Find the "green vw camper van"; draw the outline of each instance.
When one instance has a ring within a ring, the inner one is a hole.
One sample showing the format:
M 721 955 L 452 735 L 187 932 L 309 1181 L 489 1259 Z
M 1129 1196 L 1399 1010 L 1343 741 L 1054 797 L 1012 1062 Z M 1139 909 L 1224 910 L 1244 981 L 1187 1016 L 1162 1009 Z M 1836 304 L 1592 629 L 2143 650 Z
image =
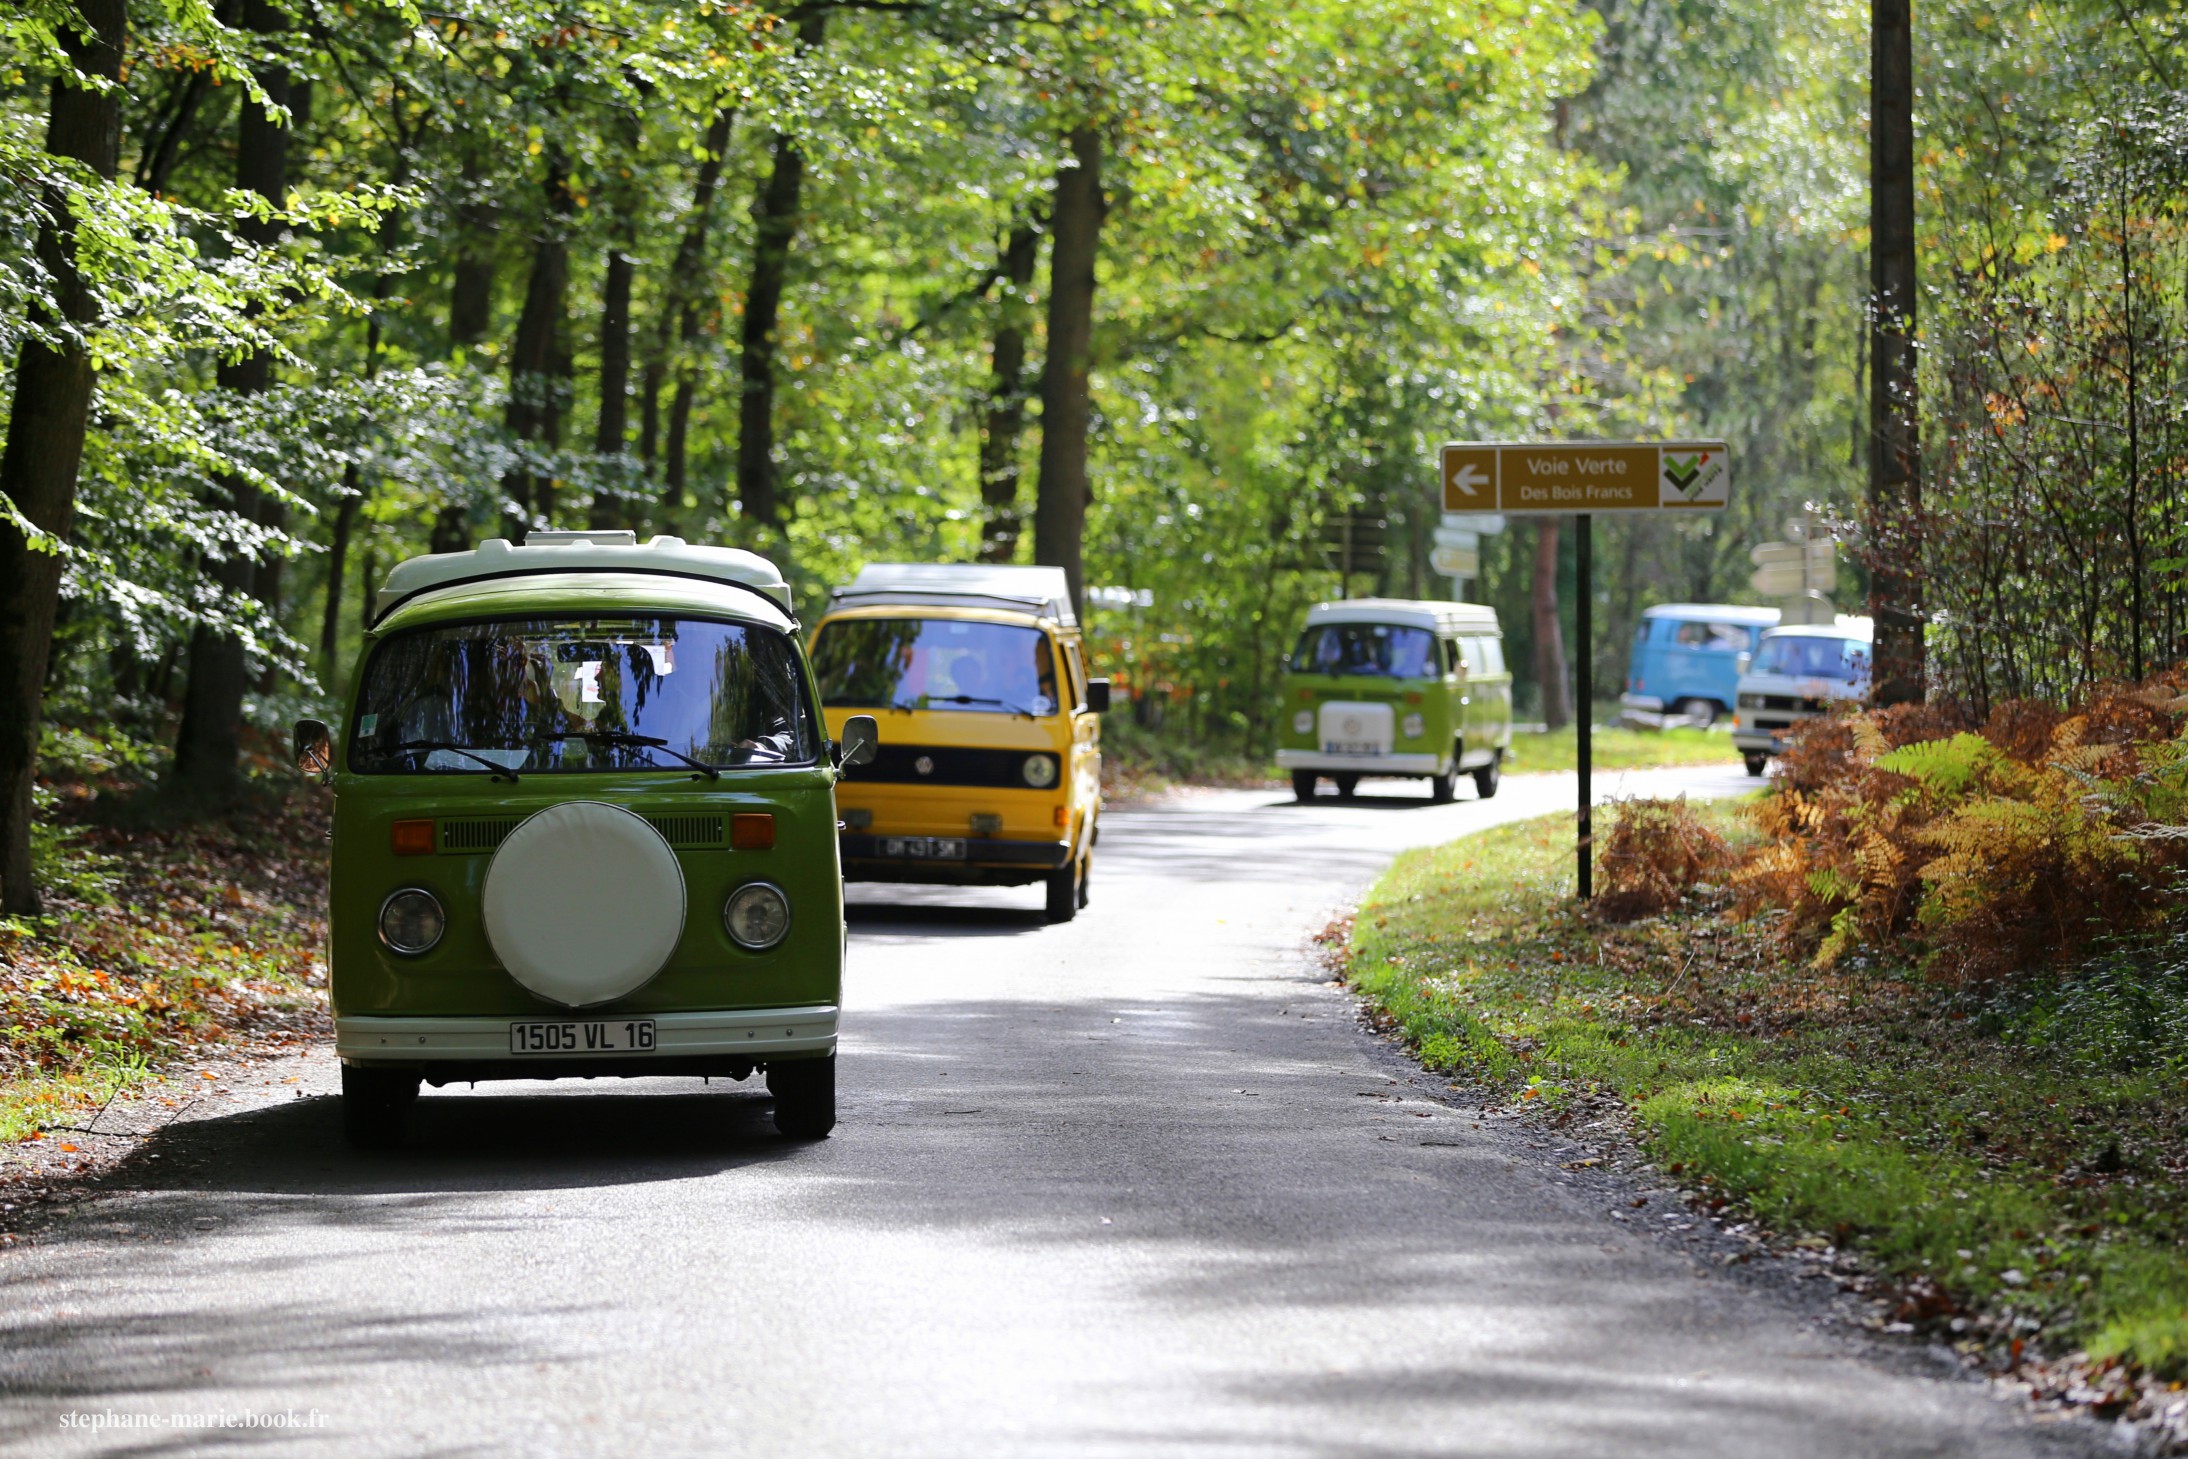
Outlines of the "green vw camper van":
M 612 532 L 534 533 L 519 547 L 504 541 L 400 563 L 380 590 L 338 732 L 315 720 L 297 725 L 297 760 L 334 789 L 329 964 L 347 1133 L 362 1146 L 395 1144 L 422 1084 L 512 1078 L 764 1074 L 779 1131 L 817 1139 L 835 1124 L 834 1063 L 845 938 L 833 794 L 840 769 L 873 756 L 875 721 L 855 718 L 829 743 L 785 582 L 770 562 L 746 552 Z
M 1340 797 L 1352 796 L 1362 776 L 1427 778 L 1434 801 L 1453 800 L 1459 775 L 1470 772 L 1480 798 L 1494 797 L 1511 741 L 1511 677 L 1503 660 L 1502 634 L 1493 608 L 1471 604 L 1370 598 L 1318 604 L 1309 611 L 1299 642 L 1287 661 L 1278 765 L 1290 770 L 1295 796 L 1302 802 L 1315 798 L 1322 778 L 1333 780 Z

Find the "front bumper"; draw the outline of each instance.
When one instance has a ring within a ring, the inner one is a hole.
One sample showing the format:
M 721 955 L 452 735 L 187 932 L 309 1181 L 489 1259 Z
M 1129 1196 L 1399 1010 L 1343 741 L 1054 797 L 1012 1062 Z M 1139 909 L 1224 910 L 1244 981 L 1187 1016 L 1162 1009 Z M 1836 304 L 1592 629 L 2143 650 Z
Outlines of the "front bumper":
M 1449 762 L 1432 753 L 1352 754 L 1331 754 L 1318 751 L 1278 750 L 1276 759 L 1280 768 L 1335 773 L 1350 773 L 1404 776 L 1429 776 L 1444 773 Z
M 1621 705 L 1628 710 L 1660 715 L 1665 712 L 1666 707 L 1664 701 L 1657 696 L 1628 692 L 1621 695 Z
M 760 1060 L 787 1055 L 825 1055 L 835 1051 L 840 1008 L 831 1004 L 777 1009 L 633 1014 L 587 1010 L 503 1016 L 420 1017 L 367 1015 L 336 1017 L 337 1055 L 346 1062 L 364 1065 L 499 1065 L 505 1077 L 524 1077 L 521 1070 L 599 1066 L 605 1072 L 634 1073 L 658 1066 L 658 1073 L 673 1073 L 692 1061 Z M 510 1025 L 517 1022 L 615 1020 L 649 1017 L 655 1026 L 656 1048 L 645 1054 L 611 1053 L 547 1058 L 510 1052 Z

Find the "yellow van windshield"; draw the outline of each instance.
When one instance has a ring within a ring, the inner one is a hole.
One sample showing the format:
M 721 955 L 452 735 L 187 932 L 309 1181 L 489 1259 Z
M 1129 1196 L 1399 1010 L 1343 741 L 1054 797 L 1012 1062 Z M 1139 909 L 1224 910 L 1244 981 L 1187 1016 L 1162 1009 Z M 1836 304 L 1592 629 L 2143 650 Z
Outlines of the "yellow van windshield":
M 1054 658 L 1046 634 L 1029 627 L 970 620 L 906 618 L 902 619 L 840 619 L 824 624 L 814 643 L 813 662 L 824 703 L 832 707 L 933 708 L 1039 716 L 1054 715 L 1058 707 Z

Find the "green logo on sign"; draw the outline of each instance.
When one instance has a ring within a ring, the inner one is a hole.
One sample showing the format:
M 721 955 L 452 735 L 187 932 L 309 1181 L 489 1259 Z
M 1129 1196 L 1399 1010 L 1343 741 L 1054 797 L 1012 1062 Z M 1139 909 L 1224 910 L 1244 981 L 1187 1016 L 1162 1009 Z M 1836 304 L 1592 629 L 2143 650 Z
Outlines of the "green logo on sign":
M 1706 454 L 1695 453 L 1682 456 L 1665 453 L 1662 458 L 1662 468 L 1665 479 L 1682 497 L 1691 499 L 1696 495 Z

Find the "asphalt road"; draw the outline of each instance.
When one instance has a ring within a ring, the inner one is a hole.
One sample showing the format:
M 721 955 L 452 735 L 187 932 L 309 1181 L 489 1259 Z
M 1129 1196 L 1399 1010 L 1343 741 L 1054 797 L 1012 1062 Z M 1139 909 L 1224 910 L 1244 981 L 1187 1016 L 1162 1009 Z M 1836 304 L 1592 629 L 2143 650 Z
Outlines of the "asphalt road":
M 2086 1435 L 2028 1426 L 1977 1388 L 1819 1325 L 1813 1304 L 1611 1216 L 1605 1196 L 1474 1111 L 1365 1033 L 1305 954 L 1306 938 L 1400 850 L 1569 804 L 1569 777 L 1510 779 L 1498 800 L 1431 807 L 1410 786 L 1349 806 L 1295 807 L 1277 793 L 1205 794 L 1108 818 L 1089 912 L 1062 928 L 1042 925 L 1036 893 L 854 887 L 841 1124 L 829 1142 L 794 1146 L 772 1136 L 759 1091 L 670 1080 L 427 1093 L 406 1153 L 364 1158 L 341 1147 L 326 1051 L 223 1077 L 225 1094 L 142 1146 L 86 1201 L 0 1261 L 0 1450 L 23 1453 L 773 1456 L 1586 1456 L 2025 1455 L 2082 1451 Z M 1715 770 L 1600 777 L 1601 791 L 1737 790 L 1741 776 Z M 304 1428 L 180 1428 L 175 1416 L 233 1425 L 282 1414 Z

